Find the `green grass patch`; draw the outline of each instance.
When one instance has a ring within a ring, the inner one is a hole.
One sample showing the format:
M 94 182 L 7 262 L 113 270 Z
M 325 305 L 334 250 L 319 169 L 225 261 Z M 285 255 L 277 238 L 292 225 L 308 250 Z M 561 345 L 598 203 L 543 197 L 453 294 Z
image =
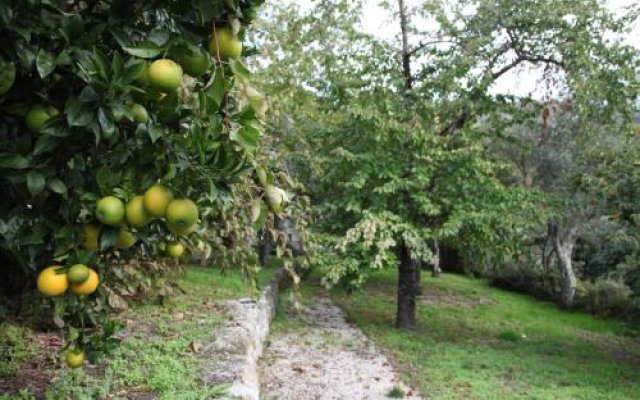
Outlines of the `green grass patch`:
M 7 322 L 0 323 L 0 378 L 11 377 L 17 373 L 21 364 L 30 358 L 34 357 L 37 352 L 37 348 L 33 340 L 33 335 L 29 328 L 24 327 Z
M 399 369 L 429 399 L 444 399 L 640 399 L 640 342 L 623 334 L 630 328 L 620 321 L 600 319 L 583 313 L 571 313 L 560 310 L 554 304 L 537 300 L 525 295 L 505 291 L 491 287 L 485 281 L 447 274 L 439 278 L 423 277 L 423 292 L 418 305 L 418 327 L 413 332 L 394 329 L 397 272 L 388 269 L 374 275 L 365 289 L 350 296 L 341 291 L 333 291 L 333 297 L 355 323 L 383 349 L 387 351 Z

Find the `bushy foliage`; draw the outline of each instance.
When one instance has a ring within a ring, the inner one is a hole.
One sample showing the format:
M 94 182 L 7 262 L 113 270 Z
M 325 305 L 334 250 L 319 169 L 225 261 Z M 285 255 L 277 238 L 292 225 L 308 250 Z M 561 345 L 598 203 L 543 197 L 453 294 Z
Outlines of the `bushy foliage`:
M 162 296 L 170 294 L 171 286 L 163 277 L 176 266 L 160 261 L 168 240 L 181 240 L 195 255 L 221 263 L 222 267 L 253 270 L 253 245 L 258 231 L 266 225 L 274 229 L 274 214 L 285 214 L 284 201 L 290 200 L 293 210 L 303 210 L 306 205 L 275 186 L 291 190 L 295 184 L 285 178 L 272 146 L 262 147 L 266 98 L 252 87 L 250 71 L 240 58 L 241 41 L 263 0 L 201 1 L 162 0 L 150 2 L 115 0 L 81 1 L 27 0 L 0 3 L 0 267 L 5 277 L 0 287 L 12 299 L 33 286 L 36 274 L 47 265 L 87 264 L 98 271 L 102 282 L 96 294 L 86 297 L 69 295 L 44 302 L 53 309 L 54 324 L 67 331 L 68 339 L 80 346 L 96 346 L 85 333 L 112 331 L 107 322 L 109 309 L 126 307 L 126 300 L 152 293 Z M 99 225 L 95 219 L 97 199 L 112 195 L 126 202 L 156 183 L 167 186 L 176 198 L 189 198 L 197 204 L 200 219 L 194 233 L 178 232 L 157 218 L 144 227 Z M 126 249 L 117 242 L 121 228 L 134 233 L 136 245 Z M 87 245 L 87 223 L 99 226 L 95 245 Z M 286 256 L 286 240 L 276 241 L 279 255 Z M 283 195 L 278 199 L 268 198 L 269 189 Z M 245 49 L 245 56 L 255 51 Z

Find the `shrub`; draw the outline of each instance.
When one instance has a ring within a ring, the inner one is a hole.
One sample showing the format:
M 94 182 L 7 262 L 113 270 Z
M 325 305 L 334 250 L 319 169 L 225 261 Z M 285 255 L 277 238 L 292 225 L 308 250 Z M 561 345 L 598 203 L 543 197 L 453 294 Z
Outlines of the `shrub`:
M 613 279 L 602 279 L 593 283 L 585 281 L 583 293 L 579 293 L 578 301 L 580 305 L 590 312 L 598 315 L 607 316 L 627 316 L 631 310 L 632 302 L 631 298 L 632 292 L 630 288 L 624 283 Z

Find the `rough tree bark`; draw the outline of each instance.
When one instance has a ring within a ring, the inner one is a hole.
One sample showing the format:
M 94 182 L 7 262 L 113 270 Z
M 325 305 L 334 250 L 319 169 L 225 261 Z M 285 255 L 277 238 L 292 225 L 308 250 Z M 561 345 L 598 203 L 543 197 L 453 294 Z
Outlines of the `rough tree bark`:
M 399 265 L 396 327 L 408 329 L 415 328 L 416 324 L 416 298 L 419 291 L 419 262 L 412 258 L 410 250 L 403 241 L 400 245 L 398 250 Z
M 556 255 L 557 255 L 558 263 L 562 277 L 561 301 L 561 305 L 566 308 L 571 308 L 574 304 L 574 300 L 576 288 L 577 280 L 572 263 L 572 255 L 575 244 L 578 237 L 578 228 L 574 226 L 564 230 L 560 228 L 558 223 L 553 222 L 549 222 L 548 227 L 548 232 L 549 236 L 552 241 Z

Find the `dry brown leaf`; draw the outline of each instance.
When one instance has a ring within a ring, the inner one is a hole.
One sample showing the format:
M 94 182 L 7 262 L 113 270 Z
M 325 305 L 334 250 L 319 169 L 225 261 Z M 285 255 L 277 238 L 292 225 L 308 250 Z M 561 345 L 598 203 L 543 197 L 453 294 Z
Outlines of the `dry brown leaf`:
M 191 341 L 189 346 L 191 350 L 193 353 L 197 353 L 199 352 L 201 348 L 201 344 L 197 341 Z

